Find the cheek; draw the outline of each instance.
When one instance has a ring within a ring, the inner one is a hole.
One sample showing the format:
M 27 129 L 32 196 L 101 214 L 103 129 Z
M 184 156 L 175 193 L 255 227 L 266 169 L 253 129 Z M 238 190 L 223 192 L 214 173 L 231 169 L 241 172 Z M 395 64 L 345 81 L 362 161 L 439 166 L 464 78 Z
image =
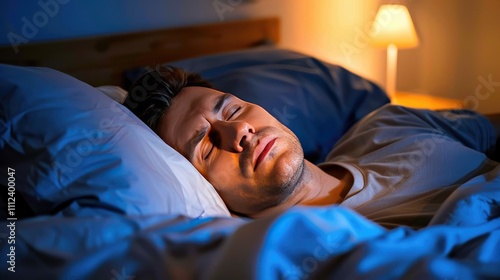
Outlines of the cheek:
M 302 151 L 298 146 L 292 145 L 288 150 L 288 151 L 276 159 L 276 163 L 271 174 L 275 174 L 274 179 L 279 182 L 286 184 L 298 171 L 300 167 L 304 160 Z
M 218 155 L 216 159 L 211 163 L 206 172 L 205 176 L 210 183 L 215 187 L 217 191 L 221 192 L 233 189 L 237 185 L 238 185 L 242 177 L 238 168 L 238 159 L 232 156 L 225 154 L 221 154 L 223 155 Z

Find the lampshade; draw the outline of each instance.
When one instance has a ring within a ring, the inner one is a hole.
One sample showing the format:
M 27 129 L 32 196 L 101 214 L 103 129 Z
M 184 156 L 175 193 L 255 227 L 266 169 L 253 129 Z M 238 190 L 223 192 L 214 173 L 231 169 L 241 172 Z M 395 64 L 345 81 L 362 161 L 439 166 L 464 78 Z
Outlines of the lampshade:
M 389 4 L 391 5 L 381 5 L 378 11 L 372 26 L 371 35 L 373 46 L 387 47 L 389 44 L 393 44 L 399 48 L 410 48 L 418 46 L 418 38 L 414 26 L 407 8 L 403 5 Z

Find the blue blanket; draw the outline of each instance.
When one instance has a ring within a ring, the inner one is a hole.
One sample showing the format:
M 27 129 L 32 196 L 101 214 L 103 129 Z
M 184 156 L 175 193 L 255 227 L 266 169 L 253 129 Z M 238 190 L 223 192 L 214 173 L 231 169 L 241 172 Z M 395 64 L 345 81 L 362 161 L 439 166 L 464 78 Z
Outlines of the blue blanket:
M 41 216 L 17 221 L 2 221 L 0 256 L 2 260 L 0 279 L 233 279 L 465 279 L 500 279 L 500 167 L 480 178 L 476 178 L 456 190 L 446 202 L 428 227 L 418 230 L 401 227 L 389 230 L 370 221 L 351 210 L 339 206 L 321 207 L 294 207 L 280 214 L 256 220 L 218 217 L 195 219 L 172 215 L 129 216 L 81 209 L 76 215 Z

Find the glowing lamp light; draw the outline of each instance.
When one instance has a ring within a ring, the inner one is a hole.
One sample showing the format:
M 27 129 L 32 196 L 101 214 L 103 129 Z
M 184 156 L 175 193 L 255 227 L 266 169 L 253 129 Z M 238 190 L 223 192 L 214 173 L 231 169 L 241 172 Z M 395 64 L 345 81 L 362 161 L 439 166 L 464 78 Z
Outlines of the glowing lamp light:
M 371 32 L 372 46 L 387 48 L 387 64 L 386 87 L 387 93 L 392 102 L 394 101 L 396 89 L 396 81 L 397 55 L 398 49 L 411 48 L 418 46 L 419 41 L 410 15 L 408 9 L 403 5 L 389 4 L 391 5 L 381 5 L 373 22 Z

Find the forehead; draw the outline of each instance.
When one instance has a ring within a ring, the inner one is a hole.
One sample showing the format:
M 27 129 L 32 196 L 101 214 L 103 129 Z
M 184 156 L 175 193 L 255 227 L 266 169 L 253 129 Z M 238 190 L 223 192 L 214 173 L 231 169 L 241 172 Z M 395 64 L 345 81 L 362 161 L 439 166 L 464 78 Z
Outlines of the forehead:
M 213 89 L 202 87 L 186 87 L 172 100 L 172 104 L 165 112 L 158 129 L 159 136 L 168 144 L 185 156 L 187 156 L 183 149 L 185 144 L 196 131 L 201 128 L 207 115 L 211 113 L 213 106 L 216 101 L 223 93 Z

